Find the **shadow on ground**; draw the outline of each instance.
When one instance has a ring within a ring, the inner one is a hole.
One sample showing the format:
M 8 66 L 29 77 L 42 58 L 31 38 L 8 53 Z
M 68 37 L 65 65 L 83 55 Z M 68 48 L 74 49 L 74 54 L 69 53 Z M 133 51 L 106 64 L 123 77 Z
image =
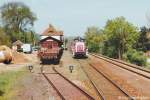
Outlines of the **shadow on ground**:
M 60 62 L 60 60 L 43 60 L 41 64 L 45 65 L 49 65 L 53 64 L 58 65 Z
M 76 59 L 87 59 L 89 57 L 81 56 L 77 56 L 72 58 Z

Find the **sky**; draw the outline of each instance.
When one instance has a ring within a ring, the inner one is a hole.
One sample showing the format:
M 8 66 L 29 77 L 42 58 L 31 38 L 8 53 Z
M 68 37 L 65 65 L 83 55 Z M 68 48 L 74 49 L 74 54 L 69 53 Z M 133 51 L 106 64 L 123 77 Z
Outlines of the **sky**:
M 41 34 L 48 26 L 50 24 L 54 25 L 57 29 L 63 30 L 65 35 L 68 36 L 83 36 L 87 28 L 87 27 L 94 26 L 101 28 L 103 28 L 105 25 L 108 19 L 112 19 L 116 17 L 123 16 L 130 22 L 139 27 L 146 26 L 150 23 L 150 18 L 149 21 L 150 15 L 150 0 L 0 0 L 0 6 L 8 2 L 15 1 L 23 2 L 26 5 L 31 8 L 31 10 L 37 17 L 37 21 L 35 22 L 34 29 L 36 33 Z

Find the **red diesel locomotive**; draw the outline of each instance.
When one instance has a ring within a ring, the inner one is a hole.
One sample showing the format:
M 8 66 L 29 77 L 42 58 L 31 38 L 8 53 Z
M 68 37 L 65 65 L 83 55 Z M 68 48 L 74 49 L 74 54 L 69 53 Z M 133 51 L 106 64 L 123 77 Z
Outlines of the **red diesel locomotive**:
M 56 31 L 52 25 L 50 25 L 48 29 L 45 31 L 44 32 L 41 37 L 39 44 L 40 44 L 40 50 L 38 52 L 38 56 L 40 59 L 42 63 L 50 63 L 48 62 L 58 63 L 62 54 L 63 50 L 62 46 L 63 44 L 63 32 L 61 31 Z

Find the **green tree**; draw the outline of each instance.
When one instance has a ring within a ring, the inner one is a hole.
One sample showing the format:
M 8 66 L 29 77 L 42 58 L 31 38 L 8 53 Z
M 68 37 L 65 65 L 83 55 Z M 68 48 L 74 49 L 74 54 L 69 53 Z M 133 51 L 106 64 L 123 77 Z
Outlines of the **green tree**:
M 6 35 L 2 27 L 0 27 L 0 45 L 6 45 L 10 46 L 10 41 L 9 36 Z
M 36 21 L 36 16 L 31 11 L 29 7 L 24 4 L 20 2 L 12 2 L 5 4 L 0 8 L 1 14 L 2 23 L 6 33 L 9 35 L 12 41 L 16 41 L 18 39 L 22 39 L 22 36 L 25 36 L 25 33 L 29 31 L 32 27 L 34 24 L 35 19 Z
M 90 52 L 100 52 L 101 41 L 103 41 L 103 30 L 98 29 L 100 28 L 94 27 L 89 27 L 85 33 L 85 35 L 86 43 Z
M 33 43 L 31 44 L 36 45 L 39 39 L 39 38 L 38 34 L 37 34 L 32 31 L 28 32 L 27 31 L 25 38 L 26 36 L 26 43 Z
M 147 42 L 147 40 L 144 40 L 146 36 L 146 32 L 143 34 L 145 35 L 144 37 L 141 33 L 143 32 L 139 32 L 138 28 L 131 23 L 127 21 L 124 17 L 117 17 L 117 18 L 110 20 L 107 21 L 106 25 L 103 30 L 98 29 L 100 28 L 94 27 L 89 27 L 86 32 L 85 34 L 85 38 L 90 52 L 94 52 L 101 53 L 104 55 L 114 58 L 117 58 L 122 59 L 135 64 L 142 66 L 146 65 L 146 57 L 145 57 L 143 52 L 141 51 L 136 50 L 137 45 L 135 44 L 140 44 L 140 42 Z M 150 38 L 150 35 L 149 36 Z
M 134 47 L 139 37 L 139 35 L 138 28 L 136 27 L 132 24 L 127 21 L 126 20 L 124 17 L 117 17 L 117 18 L 110 20 L 108 20 L 104 29 L 104 32 L 107 37 L 106 36 L 106 41 L 104 43 L 104 54 L 106 54 L 108 56 L 112 57 L 116 56 L 114 57 L 121 59 L 123 58 L 123 54 L 129 49 Z
M 150 34 L 150 29 L 149 29 L 144 26 L 144 27 L 141 28 L 140 32 L 140 36 L 138 40 L 136 48 L 138 48 L 138 50 L 146 52 L 148 50 L 150 50 L 150 36 L 149 38 Z

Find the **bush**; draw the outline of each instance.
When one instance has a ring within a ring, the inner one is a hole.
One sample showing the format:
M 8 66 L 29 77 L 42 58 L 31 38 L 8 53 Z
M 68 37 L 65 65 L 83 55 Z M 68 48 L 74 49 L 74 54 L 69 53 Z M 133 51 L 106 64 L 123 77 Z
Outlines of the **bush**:
M 94 52 L 98 53 L 100 50 L 99 44 L 97 43 L 92 43 L 88 45 L 88 48 L 89 52 Z
M 123 56 L 124 59 L 129 62 L 140 66 L 145 66 L 146 64 L 146 57 L 145 57 L 143 52 L 139 51 L 136 51 L 135 49 L 131 49 L 127 51 Z

